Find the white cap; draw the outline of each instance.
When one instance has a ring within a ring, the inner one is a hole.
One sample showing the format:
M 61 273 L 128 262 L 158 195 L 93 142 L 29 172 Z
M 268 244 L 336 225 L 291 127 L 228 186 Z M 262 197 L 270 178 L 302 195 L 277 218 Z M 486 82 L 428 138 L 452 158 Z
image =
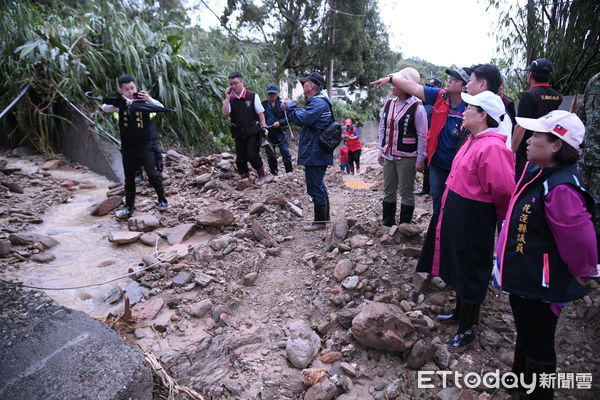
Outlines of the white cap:
M 500 117 L 505 114 L 505 107 L 500 97 L 490 91 L 485 91 L 473 96 L 472 96 L 464 92 L 460 94 L 462 98 L 467 104 L 478 106 L 482 108 L 487 114 L 500 124 L 501 120 Z
M 536 132 L 545 132 L 553 134 L 579 151 L 585 135 L 585 126 L 576 114 L 561 110 L 554 110 L 542 117 L 536 119 L 517 117 L 517 123 L 524 128 Z

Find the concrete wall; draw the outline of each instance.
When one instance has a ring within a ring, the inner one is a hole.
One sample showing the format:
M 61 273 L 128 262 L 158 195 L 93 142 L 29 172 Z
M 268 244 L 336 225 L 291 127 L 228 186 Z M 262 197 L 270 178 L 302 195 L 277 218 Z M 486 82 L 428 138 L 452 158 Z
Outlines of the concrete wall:
M 60 151 L 68 158 L 73 161 L 80 163 L 88 167 L 93 171 L 104 176 L 113 181 L 122 181 L 124 177 L 120 150 L 111 142 L 98 135 L 95 131 L 82 116 L 75 112 L 70 112 L 69 118 L 71 124 L 65 123 L 61 132 L 58 146 Z

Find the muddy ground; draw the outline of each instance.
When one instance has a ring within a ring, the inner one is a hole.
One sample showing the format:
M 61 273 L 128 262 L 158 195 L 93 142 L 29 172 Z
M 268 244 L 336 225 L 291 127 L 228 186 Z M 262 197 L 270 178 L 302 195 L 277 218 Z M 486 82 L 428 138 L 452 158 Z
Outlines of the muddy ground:
M 113 304 L 103 318 L 133 345 L 154 354 L 180 384 L 194 388 L 207 399 L 510 399 L 510 394 L 503 389 L 442 387 L 441 378 L 434 379 L 432 389 L 417 388 L 417 370 L 473 372 L 509 371 L 515 334 L 507 296 L 490 287 L 481 314 L 478 339 L 465 350 L 448 351 L 443 344 L 455 331 L 457 326 L 436 323 L 435 314 L 452 309 L 454 295 L 440 280 L 413 273 L 430 216 L 431 198 L 419 196 L 413 224 L 390 228 L 379 227 L 382 193 L 382 173 L 375 159 L 375 148 L 367 145 L 363 152 L 361 173 L 354 177 L 341 174 L 336 166 L 328 169 L 326 180 L 330 193 L 332 221 L 327 230 L 305 233 L 301 228 L 313 215 L 310 199 L 306 196 L 302 169 L 296 168 L 293 173 L 270 178 L 265 186 L 256 186 L 252 181 L 238 182 L 233 155 L 225 153 L 206 157 L 187 157 L 174 151 L 167 152 L 165 180 L 170 207 L 164 214 L 154 209 L 154 193 L 147 183 L 140 185 L 134 221 L 113 221 L 105 225 L 107 240 L 145 242 L 148 252 L 138 266 L 151 268 L 107 286 L 101 301 Z M 66 162 L 52 163 L 38 155 L 21 155 L 39 166 L 27 171 L 10 167 L 19 158 L 7 152 L 0 159 L 0 258 L 2 276 L 18 276 L 19 269 L 32 263 L 47 263 L 61 246 L 46 246 L 38 240 L 14 239 L 24 232 L 34 232 L 48 210 L 68 201 L 75 192 L 90 189 L 82 182 L 53 179 L 52 169 L 84 171 L 85 167 Z M 600 309 L 600 287 L 592 281 L 588 296 L 569 305 L 560 316 L 556 342 L 559 373 L 593 373 L 592 389 L 562 389 L 555 392 L 558 399 L 597 399 L 600 395 L 600 337 L 597 332 Z M 132 299 L 132 319 L 123 324 L 124 294 Z M 113 196 L 95 212 L 101 214 L 118 205 Z M 376 320 L 357 326 L 366 309 Z M 106 193 L 119 197 L 123 188 L 111 185 Z M 115 219 L 111 211 L 97 220 Z M 113 257 L 118 259 L 120 246 L 115 244 Z M 89 268 L 102 268 L 101 263 L 90 263 Z M 370 337 L 368 329 L 380 331 Z

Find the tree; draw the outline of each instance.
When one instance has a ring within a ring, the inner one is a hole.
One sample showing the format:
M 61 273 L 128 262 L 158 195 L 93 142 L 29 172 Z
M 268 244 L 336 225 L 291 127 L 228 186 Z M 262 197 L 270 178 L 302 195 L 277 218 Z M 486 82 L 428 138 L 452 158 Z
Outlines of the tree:
M 504 65 L 508 80 L 515 82 L 514 76 L 521 76 L 521 90 L 525 85 L 522 69 L 516 69 L 517 65 L 524 67 L 536 58 L 545 57 L 554 63 L 554 69 L 552 77 L 554 86 L 564 94 L 582 93 L 591 77 L 600 70 L 600 25 L 598 17 L 600 13 L 600 2 L 587 0 L 529 0 L 525 6 L 519 6 L 516 2 L 511 4 L 505 9 L 506 3 L 499 0 L 488 0 L 488 10 L 492 9 L 500 15 L 497 32 L 499 52 L 504 54 L 503 59 L 496 62 Z
M 343 2 L 332 0 L 263 0 L 259 6 L 251 0 L 230 0 L 221 20 L 223 25 L 241 34 L 245 32 L 257 40 L 271 45 L 275 54 L 279 55 L 278 63 L 272 69 L 274 78 L 281 78 L 285 70 L 289 70 L 296 75 L 304 74 L 310 70 L 329 71 L 333 70 L 333 84 L 337 87 L 347 87 L 353 89 L 360 87 L 366 87 L 369 81 L 388 71 L 395 61 L 394 53 L 389 49 L 388 38 L 385 28 L 379 17 L 379 12 L 376 0 L 352 0 Z M 332 59 L 335 66 L 332 70 Z

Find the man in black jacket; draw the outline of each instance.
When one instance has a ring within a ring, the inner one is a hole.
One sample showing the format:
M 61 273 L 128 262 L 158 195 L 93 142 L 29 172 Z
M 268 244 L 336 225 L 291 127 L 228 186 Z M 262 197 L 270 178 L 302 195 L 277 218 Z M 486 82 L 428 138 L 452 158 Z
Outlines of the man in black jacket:
M 226 96 L 222 108 L 222 114 L 226 116 L 230 114 L 232 134 L 235 140 L 236 161 L 236 165 L 242 179 L 249 178 L 248 162 L 256 169 L 258 176 L 256 184 L 261 185 L 265 183 L 266 179 L 262 161 L 260 155 L 261 133 L 267 134 L 267 127 L 264 114 L 264 109 L 257 94 L 248 90 L 244 86 L 244 81 L 241 72 L 234 72 L 229 75 L 229 86 L 225 92 Z
M 269 142 L 273 145 L 274 149 L 278 146 L 280 150 L 282 157 L 286 173 L 293 171 L 291 154 L 289 148 L 287 133 L 288 125 L 284 111 L 281 106 L 281 101 L 278 95 L 278 89 L 276 85 L 270 84 L 267 89 L 267 99 L 262 102 L 265 116 L 269 131 L 268 136 Z M 269 167 L 272 175 L 277 176 L 278 172 L 276 153 L 267 153 Z
M 549 113 L 550 111 L 558 109 L 562 101 L 562 97 L 560 93 L 550 86 L 549 81 L 553 66 L 551 62 L 543 58 L 540 58 L 533 61 L 530 66 L 526 67 L 527 75 L 527 80 L 530 85 L 529 89 L 523 93 L 520 99 L 517 112 L 517 117 L 537 119 Z M 520 178 L 527 159 L 526 149 L 527 147 L 527 140 L 531 137 L 532 132 L 518 125 L 513 131 L 512 149 L 516 154 L 516 159 L 515 178 L 517 182 Z

